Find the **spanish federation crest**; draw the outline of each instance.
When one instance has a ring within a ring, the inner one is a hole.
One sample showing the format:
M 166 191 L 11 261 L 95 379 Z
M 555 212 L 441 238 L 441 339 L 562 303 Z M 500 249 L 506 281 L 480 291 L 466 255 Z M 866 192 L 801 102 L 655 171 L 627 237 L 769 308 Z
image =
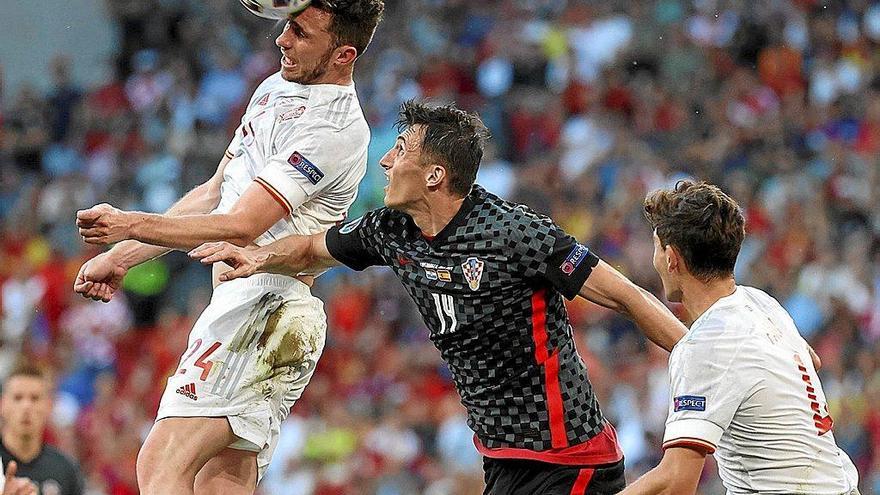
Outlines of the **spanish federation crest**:
M 462 267 L 464 276 L 471 290 L 476 291 L 479 289 L 481 280 L 483 274 L 484 262 L 475 257 L 470 257 L 461 265 Z

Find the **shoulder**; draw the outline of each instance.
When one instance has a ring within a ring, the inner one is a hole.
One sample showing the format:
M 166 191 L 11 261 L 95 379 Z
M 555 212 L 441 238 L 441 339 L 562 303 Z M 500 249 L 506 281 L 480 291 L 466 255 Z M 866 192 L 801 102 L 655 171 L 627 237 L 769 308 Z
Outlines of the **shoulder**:
M 46 445 L 43 450 L 43 454 L 46 458 L 55 462 L 65 464 L 71 466 L 75 466 L 75 462 L 69 457 L 54 447 L 49 445 Z
M 366 158 L 366 152 L 371 137 L 369 127 L 364 117 L 347 119 L 344 123 L 334 119 L 332 101 L 329 106 L 323 105 L 306 109 L 301 117 L 284 123 L 278 130 L 278 138 L 283 142 L 309 142 L 323 154 L 332 156 L 336 159 Z
M 401 212 L 384 207 L 372 210 L 342 227 L 344 228 L 350 225 L 349 231 L 359 228 L 367 229 L 375 231 L 390 232 L 404 231 L 407 227 L 409 217 Z
M 683 340 L 691 344 L 710 348 L 719 346 L 721 343 L 742 341 L 750 331 L 751 323 L 743 313 L 742 308 L 735 306 L 727 306 L 718 308 L 712 308 L 695 322 Z
M 739 286 L 739 290 L 742 290 L 744 298 L 755 304 L 760 310 L 771 313 L 775 313 L 784 312 L 788 314 L 776 298 L 757 288 L 746 286 Z
M 279 86 L 286 82 L 281 75 L 281 71 L 276 72 L 268 76 L 259 84 L 255 93 L 259 93 L 260 90 L 265 90 L 272 89 L 273 86 Z
M 268 93 L 283 87 L 282 85 L 285 81 L 282 77 L 280 71 L 268 76 L 257 86 L 252 95 L 250 104 L 252 105 L 257 101 L 262 98 Z
M 727 306 L 719 308 L 712 308 L 695 322 L 686 334 L 673 349 L 670 359 L 670 368 L 679 368 L 703 362 L 726 367 L 735 361 L 737 357 L 751 342 L 751 322 L 735 307 Z
M 490 201 L 499 225 L 498 228 L 503 238 L 507 240 L 508 246 L 518 253 L 528 256 L 532 256 L 539 253 L 548 254 L 554 249 L 560 237 L 565 235 L 561 228 L 549 217 L 534 211 L 529 206 L 498 199 L 498 201 Z
M 475 185 L 472 194 L 479 203 L 479 215 L 488 219 L 487 223 L 491 223 L 509 238 L 521 239 L 532 234 L 535 229 L 549 228 L 552 224 L 552 219 L 536 212 L 526 205 L 513 202 L 502 198 L 484 189 L 479 185 Z
M 346 130 L 349 137 L 361 135 L 369 139 L 369 127 L 363 114 L 357 94 L 352 87 L 329 85 L 320 85 L 311 88 L 307 110 L 311 119 L 316 122 L 320 122 L 322 126 L 335 131 Z
M 74 475 L 79 472 L 79 466 L 74 460 L 53 447 L 48 445 L 44 447 L 43 454 L 45 462 L 51 463 L 53 469 L 64 470 Z

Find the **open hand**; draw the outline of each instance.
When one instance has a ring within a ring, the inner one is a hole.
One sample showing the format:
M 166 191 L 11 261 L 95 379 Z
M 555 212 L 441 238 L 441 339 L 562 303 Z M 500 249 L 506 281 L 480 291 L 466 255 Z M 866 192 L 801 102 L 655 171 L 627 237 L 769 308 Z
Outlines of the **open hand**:
M 102 253 L 83 264 L 78 273 L 74 285 L 74 291 L 87 298 L 97 301 L 109 302 L 120 287 L 127 270 L 113 261 L 108 253 Z
M 129 239 L 131 216 L 129 212 L 122 211 L 106 203 L 102 203 L 85 210 L 78 211 L 76 223 L 80 234 L 85 242 L 91 244 L 105 245 Z
M 234 268 L 220 275 L 220 281 L 227 281 L 239 278 L 249 277 L 258 271 L 262 266 L 261 258 L 254 247 L 246 248 L 236 246 L 227 242 L 214 242 L 203 244 L 189 252 L 189 256 L 194 259 L 200 260 L 202 264 L 209 265 L 218 262 L 223 262 Z

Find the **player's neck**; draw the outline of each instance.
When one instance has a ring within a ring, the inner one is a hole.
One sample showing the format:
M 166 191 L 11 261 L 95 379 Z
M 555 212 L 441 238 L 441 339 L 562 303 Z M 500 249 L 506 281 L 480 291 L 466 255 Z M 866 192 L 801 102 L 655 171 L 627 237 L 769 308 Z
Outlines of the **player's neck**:
M 328 71 L 321 77 L 311 83 L 312 84 L 330 84 L 344 86 L 349 86 L 353 84 L 353 72 L 350 70 L 344 70 L 338 72 Z
M 437 193 L 442 194 L 432 198 L 426 198 L 420 202 L 407 212 L 425 236 L 432 238 L 441 232 L 452 220 L 461 208 L 465 198 L 460 198 L 451 196 L 444 193 Z
M 2 432 L 2 441 L 4 446 L 11 454 L 24 463 L 29 463 L 39 455 L 42 447 L 42 438 L 28 435 L 16 435 L 10 432 L 8 429 L 4 428 Z
M 714 304 L 719 300 L 734 293 L 736 289 L 736 282 L 732 277 L 706 282 L 701 281 L 692 277 L 687 277 L 687 279 L 682 281 L 681 289 L 682 291 L 682 304 L 687 314 L 687 321 L 689 325 L 698 318 Z

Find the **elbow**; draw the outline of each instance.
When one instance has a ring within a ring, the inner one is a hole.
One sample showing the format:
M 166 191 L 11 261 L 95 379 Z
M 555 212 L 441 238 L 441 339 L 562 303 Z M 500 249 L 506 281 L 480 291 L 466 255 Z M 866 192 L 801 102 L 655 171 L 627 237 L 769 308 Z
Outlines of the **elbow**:
M 612 309 L 623 316 L 634 320 L 634 312 L 633 307 L 646 296 L 647 292 L 637 285 L 627 280 L 625 289 L 611 295 L 610 298 L 613 305 Z
M 218 219 L 225 222 L 226 227 L 224 230 L 223 240 L 240 247 L 244 247 L 250 245 L 263 232 L 257 232 L 252 224 L 233 217 L 226 216 L 227 218 Z
M 253 244 L 258 235 L 252 235 L 246 232 L 238 233 L 229 236 L 225 240 L 231 244 L 241 247 L 246 247 Z

